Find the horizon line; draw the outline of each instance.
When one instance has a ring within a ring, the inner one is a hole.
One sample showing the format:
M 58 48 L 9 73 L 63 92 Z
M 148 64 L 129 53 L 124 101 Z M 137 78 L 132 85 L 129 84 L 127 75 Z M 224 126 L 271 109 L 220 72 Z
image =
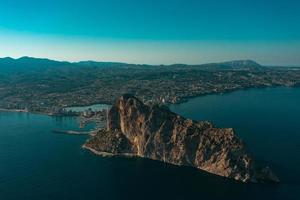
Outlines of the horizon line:
M 82 60 L 74 61 L 62 60 L 54 58 L 41 57 L 37 57 L 25 55 L 24 56 L 16 57 L 10 56 L 0 57 L 0 59 L 9 59 L 18 60 L 24 58 L 39 59 L 50 60 L 48 61 L 64 62 L 74 64 L 82 62 L 89 62 L 108 63 L 117 63 L 131 65 L 140 65 L 159 66 L 163 66 L 182 65 L 195 66 L 199 65 L 212 64 L 219 64 L 228 62 L 241 61 L 249 61 L 254 62 L 262 66 L 275 67 L 300 67 L 299 65 L 263 65 L 253 59 L 239 59 L 227 60 L 221 61 L 209 62 L 194 64 L 181 63 L 163 64 L 157 64 L 137 63 L 132 63 L 120 61 L 108 61 L 88 59 L 89 60 Z

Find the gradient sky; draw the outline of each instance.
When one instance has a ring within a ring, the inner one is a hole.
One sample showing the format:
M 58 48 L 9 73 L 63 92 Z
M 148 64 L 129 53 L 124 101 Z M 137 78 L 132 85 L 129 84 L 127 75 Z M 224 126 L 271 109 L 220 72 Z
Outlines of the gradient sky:
M 25 56 L 44 57 L 53 59 L 74 61 L 81 60 L 120 61 L 134 63 L 164 64 L 177 63 L 186 63 L 190 64 L 222 61 L 237 59 L 252 59 L 266 65 L 300 65 L 300 1 L 296 0 L 83 0 L 0 0 L 0 57 L 10 56 L 15 57 Z

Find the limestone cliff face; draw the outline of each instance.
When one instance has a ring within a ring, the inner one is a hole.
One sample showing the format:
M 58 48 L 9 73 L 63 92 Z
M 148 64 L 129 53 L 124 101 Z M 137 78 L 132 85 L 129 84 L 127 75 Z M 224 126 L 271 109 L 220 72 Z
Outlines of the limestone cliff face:
M 204 121 L 195 121 L 184 118 L 172 112 L 166 107 L 152 106 L 148 106 L 144 104 L 136 98 L 130 95 L 123 95 L 118 99 L 116 103 L 111 109 L 109 113 L 109 126 L 107 131 L 102 130 L 86 143 L 85 146 L 98 152 L 110 153 L 114 155 L 130 155 L 143 157 L 155 160 L 158 160 L 177 165 L 190 166 L 204 170 L 211 173 L 245 182 L 278 181 L 277 177 L 273 174 L 269 168 L 258 169 L 253 159 L 247 152 L 244 144 L 235 134 L 233 129 L 229 128 L 215 128 L 211 123 Z

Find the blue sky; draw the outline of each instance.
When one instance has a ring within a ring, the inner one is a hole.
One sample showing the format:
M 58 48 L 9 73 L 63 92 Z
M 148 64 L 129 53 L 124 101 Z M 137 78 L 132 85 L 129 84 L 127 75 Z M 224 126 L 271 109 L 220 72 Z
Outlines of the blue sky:
M 185 0 L 58 0 L 47 1 L 39 0 L 0 0 L 0 57 L 6 56 L 19 57 L 23 55 L 73 61 L 80 60 L 88 60 L 119 61 L 135 63 L 165 64 L 176 63 L 188 63 L 192 64 L 237 59 L 253 59 L 263 64 L 276 65 L 300 65 L 300 5 L 300 1 L 294 0 Z

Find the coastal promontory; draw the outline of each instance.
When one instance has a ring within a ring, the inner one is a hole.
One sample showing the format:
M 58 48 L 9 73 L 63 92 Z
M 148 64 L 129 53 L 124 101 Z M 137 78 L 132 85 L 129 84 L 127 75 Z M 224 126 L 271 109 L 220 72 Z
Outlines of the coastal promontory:
M 260 166 L 248 152 L 246 146 L 243 141 L 239 139 L 232 128 L 215 128 L 212 123 L 205 121 L 196 121 L 182 117 L 170 111 L 168 107 L 155 105 L 147 105 L 132 95 L 123 95 L 117 99 L 116 103 L 110 110 L 108 116 L 108 126 L 106 130 L 100 130 L 84 144 L 84 147 L 100 155 L 137 156 L 181 166 L 190 166 L 210 173 L 244 182 L 258 182 L 279 181 L 277 177 L 268 167 Z

